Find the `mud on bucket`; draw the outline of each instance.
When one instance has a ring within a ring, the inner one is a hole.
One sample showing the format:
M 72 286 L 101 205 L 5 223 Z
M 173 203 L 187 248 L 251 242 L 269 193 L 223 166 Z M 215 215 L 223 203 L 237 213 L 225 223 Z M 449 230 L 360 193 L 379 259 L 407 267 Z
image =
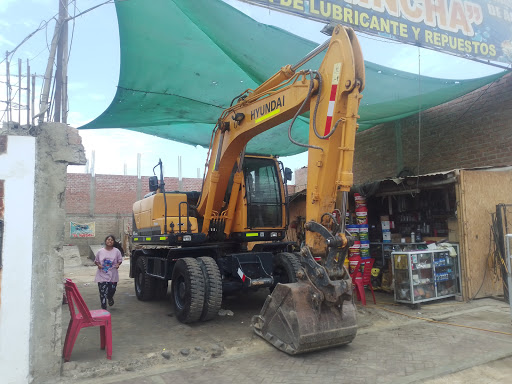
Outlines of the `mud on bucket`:
M 351 292 L 347 293 L 347 298 L 338 305 L 329 303 L 325 300 L 321 300 L 322 295 L 320 291 L 310 284 L 301 281 L 290 284 L 278 284 L 272 294 L 268 296 L 260 314 L 252 318 L 255 333 L 269 342 L 277 348 L 291 355 L 342 345 L 349 343 L 355 338 L 357 330 L 356 319 L 356 310 L 351 298 Z M 347 285 L 351 285 L 349 280 Z

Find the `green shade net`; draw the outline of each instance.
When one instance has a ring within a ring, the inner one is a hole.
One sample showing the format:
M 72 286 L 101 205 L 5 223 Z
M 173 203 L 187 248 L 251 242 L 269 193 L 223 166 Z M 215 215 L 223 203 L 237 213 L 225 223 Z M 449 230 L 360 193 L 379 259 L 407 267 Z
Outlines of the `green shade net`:
M 287 64 L 294 64 L 319 45 L 280 29 L 259 23 L 219 0 L 131 0 L 116 2 L 120 34 L 121 64 L 118 88 L 114 100 L 104 113 L 80 129 L 109 128 L 123 128 L 193 145 L 208 146 L 213 128 L 222 111 L 229 106 L 234 98 L 248 88 L 254 89 Z M 419 109 L 427 109 L 463 95 L 501 77 L 504 73 L 472 80 L 446 80 L 415 75 L 366 62 L 366 86 L 360 108 L 360 132 L 381 123 L 391 121 L 418 113 Z M 282 124 L 252 139 L 247 148 L 247 152 L 285 156 L 302 153 L 305 149 L 292 144 L 287 137 L 288 124 Z M 292 136 L 300 142 L 307 143 L 309 119 L 302 115 L 293 125 Z M 310 69 L 317 69 L 324 55 L 320 55 L 303 66 Z

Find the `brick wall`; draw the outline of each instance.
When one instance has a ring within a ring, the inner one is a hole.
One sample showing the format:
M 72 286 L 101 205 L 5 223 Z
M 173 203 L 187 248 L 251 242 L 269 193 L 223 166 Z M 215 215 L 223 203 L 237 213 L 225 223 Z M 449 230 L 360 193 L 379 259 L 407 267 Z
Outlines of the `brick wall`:
M 401 132 L 401 144 L 403 155 L 403 167 L 397 161 L 396 131 L 394 122 L 383 124 L 356 135 L 356 146 L 354 166 L 355 183 L 359 184 L 369 181 L 396 176 L 400 168 L 407 168 L 415 173 L 423 174 L 460 168 L 470 168 L 484 166 L 512 165 L 512 109 L 508 106 L 512 105 L 512 74 L 508 74 L 494 83 L 447 103 L 421 113 L 421 126 L 417 115 L 406 118 L 400 122 Z M 418 151 L 420 156 L 418 168 Z
M 66 204 L 66 211 L 68 215 L 123 215 L 127 214 L 131 215 L 133 203 L 149 192 L 149 177 L 143 176 L 139 181 L 136 176 L 108 175 L 97 175 L 93 178 L 90 174 L 85 174 L 67 173 Z M 202 179 L 194 178 L 183 178 L 181 184 L 181 189 L 178 178 L 171 178 L 165 178 L 166 187 L 164 188 L 168 191 L 175 191 L 179 190 L 188 191 L 200 191 L 202 182 Z M 140 187 L 140 197 L 137 192 Z
M 105 175 L 96 175 L 95 196 L 95 201 L 94 214 L 101 214 L 126 213 L 131 212 L 132 206 L 137 199 L 137 176 Z
M 66 212 L 69 213 L 88 214 L 90 210 L 90 197 L 91 181 L 92 177 L 88 174 L 78 174 L 68 173 L 67 176 L 66 192 L 65 194 Z
M 132 211 L 133 203 L 149 192 L 149 177 L 144 176 L 139 179 L 135 176 L 109 175 L 98 174 L 94 178 L 89 174 L 68 173 L 65 197 L 66 213 L 65 234 L 66 238 L 65 243 L 78 246 L 81 256 L 89 256 L 89 246 L 100 244 L 107 235 L 112 234 L 122 243 L 127 251 L 127 240 L 126 235 L 131 231 Z M 201 190 L 202 179 L 184 178 L 180 183 L 178 178 L 165 178 L 166 191 L 182 190 L 187 191 Z M 71 238 L 70 233 L 70 221 L 83 224 L 95 222 L 95 237 L 89 238 Z

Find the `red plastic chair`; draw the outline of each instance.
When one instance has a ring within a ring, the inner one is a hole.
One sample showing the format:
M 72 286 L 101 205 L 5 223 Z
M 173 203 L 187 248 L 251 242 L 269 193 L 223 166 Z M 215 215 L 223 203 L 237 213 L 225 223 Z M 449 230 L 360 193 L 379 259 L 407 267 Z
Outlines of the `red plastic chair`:
M 63 355 L 65 362 L 69 362 L 72 351 L 74 345 L 80 330 L 85 327 L 100 326 L 101 349 L 106 349 L 107 357 L 110 361 L 112 354 L 112 335 L 111 316 L 109 312 L 103 309 L 90 311 L 78 290 L 77 286 L 70 279 L 66 279 L 65 286 L 66 295 L 71 317 L 68 327 L 64 344 Z
M 359 263 L 361 267 L 364 266 L 364 270 L 362 273 L 358 270 L 361 268 L 357 268 L 353 274 L 356 276 L 352 280 L 358 299 L 363 303 L 361 304 L 366 305 L 366 300 L 364 287 L 366 286 L 370 288 L 373 298 L 374 304 L 376 304 L 376 300 L 371 282 L 371 272 L 375 259 L 372 258 L 368 259 L 364 259 Z
M 352 273 L 349 272 L 349 274 L 353 282 L 355 281 L 356 277 L 360 277 L 362 276 L 361 272 L 361 268 L 362 262 L 365 260 L 358 260 L 358 262 L 356 266 L 352 271 Z

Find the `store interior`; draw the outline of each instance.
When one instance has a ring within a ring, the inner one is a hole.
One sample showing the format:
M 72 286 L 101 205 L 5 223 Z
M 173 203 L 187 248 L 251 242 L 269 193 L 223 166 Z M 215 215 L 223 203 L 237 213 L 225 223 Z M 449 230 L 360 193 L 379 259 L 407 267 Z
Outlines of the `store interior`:
M 374 289 L 393 294 L 396 302 L 417 305 L 422 302 L 457 296 L 460 292 L 460 266 L 458 241 L 456 185 L 452 176 L 447 174 L 421 176 L 386 180 L 354 189 L 349 195 L 349 208 L 346 219 L 347 229 L 354 237 L 356 244 L 349 249 L 347 265 L 354 278 L 359 259 L 373 258 L 371 280 Z M 364 249 L 369 247 L 369 253 Z

